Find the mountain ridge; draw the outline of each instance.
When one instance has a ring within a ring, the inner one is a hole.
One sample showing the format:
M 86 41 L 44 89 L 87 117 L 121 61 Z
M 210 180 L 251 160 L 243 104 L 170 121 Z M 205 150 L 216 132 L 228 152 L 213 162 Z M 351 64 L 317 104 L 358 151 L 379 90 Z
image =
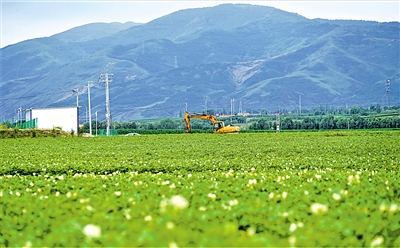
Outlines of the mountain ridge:
M 385 82 L 389 78 L 393 85 L 399 84 L 399 22 L 385 23 L 358 21 L 335 21 L 319 19 L 307 19 L 301 16 L 269 7 L 240 4 L 226 4 L 213 7 L 178 11 L 144 24 L 131 23 L 121 24 L 88 24 L 49 37 L 26 41 L 1 49 L 3 66 L 1 78 L 3 119 L 15 115 L 15 108 L 47 107 L 75 104 L 72 89 L 80 88 L 83 94 L 79 96 L 84 106 L 87 81 L 94 81 L 95 86 L 91 89 L 92 111 L 104 112 L 104 86 L 96 82 L 100 73 L 113 73 L 114 77 L 110 87 L 111 109 L 114 120 L 124 121 L 135 119 L 180 115 L 188 104 L 189 110 L 200 111 L 207 107 L 221 112 L 230 108 L 230 99 L 236 99 L 234 109 L 238 111 L 239 101 L 244 110 L 265 109 L 272 111 L 279 109 L 294 109 L 299 107 L 298 99 L 301 95 L 303 108 L 325 104 L 336 106 L 384 104 Z M 392 89 L 393 102 L 398 102 L 398 87 Z M 102 29 L 106 29 L 108 36 L 98 35 Z M 40 94 L 51 94 L 43 100 Z

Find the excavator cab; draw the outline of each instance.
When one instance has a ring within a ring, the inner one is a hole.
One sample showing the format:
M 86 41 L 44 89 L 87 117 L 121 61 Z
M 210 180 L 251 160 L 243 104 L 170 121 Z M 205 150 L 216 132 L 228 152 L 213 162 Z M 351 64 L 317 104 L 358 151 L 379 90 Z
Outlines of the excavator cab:
M 220 121 L 216 122 L 211 124 L 213 125 L 212 127 L 212 131 L 215 132 L 216 132 L 220 129 L 224 127 L 224 122 Z

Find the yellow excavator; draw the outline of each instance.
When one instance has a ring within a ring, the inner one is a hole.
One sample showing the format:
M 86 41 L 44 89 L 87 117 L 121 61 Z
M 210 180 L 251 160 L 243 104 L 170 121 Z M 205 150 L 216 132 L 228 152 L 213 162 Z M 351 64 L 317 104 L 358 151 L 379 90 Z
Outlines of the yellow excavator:
M 187 134 L 191 132 L 191 128 L 190 119 L 193 118 L 207 120 L 211 121 L 213 133 L 217 134 L 232 133 L 237 133 L 241 130 L 240 129 L 239 127 L 232 125 L 227 125 L 226 127 L 223 121 L 218 121 L 215 117 L 215 116 L 208 114 L 197 114 L 191 115 L 190 116 L 188 112 L 185 112 L 184 117 L 185 122 L 187 130 Z

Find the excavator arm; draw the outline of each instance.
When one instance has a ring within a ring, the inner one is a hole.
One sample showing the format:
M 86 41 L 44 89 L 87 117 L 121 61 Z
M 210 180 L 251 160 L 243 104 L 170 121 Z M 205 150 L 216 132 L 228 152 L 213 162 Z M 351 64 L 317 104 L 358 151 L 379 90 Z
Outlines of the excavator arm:
M 187 129 L 187 133 L 190 133 L 191 131 L 190 117 L 188 113 L 189 112 L 185 112 L 184 117 L 185 124 Z
M 187 133 L 189 133 L 191 132 L 191 128 L 190 119 L 193 118 L 199 119 L 208 120 L 212 122 L 212 124 L 217 123 L 218 121 L 214 116 L 206 114 L 194 115 L 189 115 L 189 113 L 187 112 L 185 112 L 184 118 L 187 130 Z
M 213 115 L 205 114 L 197 114 L 191 115 L 190 116 L 188 112 L 185 112 L 184 117 L 185 122 L 187 130 L 187 134 L 191 132 L 191 128 L 190 119 L 193 118 L 207 120 L 211 121 L 212 125 L 212 129 L 213 133 L 236 133 L 240 131 L 239 127 L 233 126 L 229 126 L 225 127 L 224 122 L 220 121 L 217 120 Z

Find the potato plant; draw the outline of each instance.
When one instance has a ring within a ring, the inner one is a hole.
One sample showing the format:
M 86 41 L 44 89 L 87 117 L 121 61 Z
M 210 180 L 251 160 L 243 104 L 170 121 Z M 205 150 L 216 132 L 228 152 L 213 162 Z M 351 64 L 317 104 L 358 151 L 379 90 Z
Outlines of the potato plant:
M 204 246 L 400 246 L 400 182 L 399 178 L 400 150 L 400 131 L 354 131 L 349 132 L 265 133 L 242 133 L 234 135 L 193 134 L 147 135 L 128 137 L 8 139 L 1 140 L 0 175 L 1 188 L 0 193 L 0 246 L 167 246 L 171 247 Z

